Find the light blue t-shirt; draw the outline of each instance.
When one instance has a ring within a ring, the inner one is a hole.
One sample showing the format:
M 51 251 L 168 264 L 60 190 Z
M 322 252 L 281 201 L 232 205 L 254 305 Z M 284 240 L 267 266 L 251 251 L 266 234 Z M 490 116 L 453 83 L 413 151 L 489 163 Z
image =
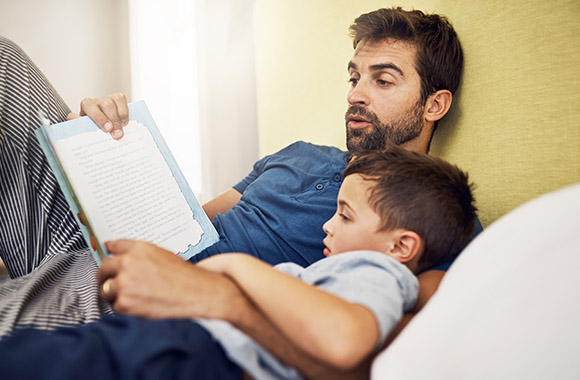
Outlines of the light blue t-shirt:
M 307 283 L 314 285 L 350 302 L 365 306 L 373 313 L 379 326 L 380 334 L 376 349 L 381 347 L 389 333 L 396 325 L 404 312 L 411 309 L 415 304 L 418 291 L 418 281 L 408 268 L 385 254 L 371 251 L 355 251 L 331 256 L 317 262 L 306 268 L 293 263 L 283 263 L 275 267 L 280 270 L 296 277 Z M 228 323 L 220 320 L 196 320 L 209 331 L 224 349 L 228 357 L 257 380 L 266 379 L 302 379 L 295 369 L 284 365 L 245 334 Z

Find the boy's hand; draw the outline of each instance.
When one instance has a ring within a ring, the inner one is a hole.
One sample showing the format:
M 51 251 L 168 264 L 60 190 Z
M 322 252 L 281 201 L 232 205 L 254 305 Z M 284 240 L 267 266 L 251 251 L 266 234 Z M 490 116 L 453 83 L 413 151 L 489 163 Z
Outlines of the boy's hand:
M 83 116 L 89 116 L 104 132 L 110 132 L 113 139 L 119 139 L 123 137 L 123 132 L 122 128 L 128 124 L 129 120 L 129 113 L 127 99 L 125 95 L 121 93 L 115 93 L 102 98 L 86 98 L 81 101 L 80 110 L 80 114 L 70 113 L 66 116 L 68 121 Z

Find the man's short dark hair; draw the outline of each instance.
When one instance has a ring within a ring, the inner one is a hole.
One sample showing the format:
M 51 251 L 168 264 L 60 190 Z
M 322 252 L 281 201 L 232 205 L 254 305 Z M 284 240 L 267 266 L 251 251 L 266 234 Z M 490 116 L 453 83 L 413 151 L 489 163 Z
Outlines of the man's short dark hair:
M 463 65 L 463 55 L 461 46 L 455 30 L 446 17 L 435 14 L 426 14 L 418 10 L 406 11 L 399 7 L 381 9 L 358 16 L 350 27 L 350 31 L 355 49 L 360 41 L 371 41 L 376 42 L 384 40 L 393 39 L 409 43 L 417 47 L 416 69 L 421 79 L 421 99 L 424 104 L 428 96 L 441 89 L 446 89 L 454 93 L 458 88 Z
M 380 230 L 390 230 L 401 228 L 413 231 L 419 235 L 423 244 L 423 250 L 418 263 L 417 273 L 449 261 L 459 253 L 469 242 L 474 230 L 476 211 L 471 185 L 468 180 L 468 175 L 457 167 L 439 158 L 393 146 L 384 151 L 367 151 L 353 158 L 346 167 L 344 175 L 359 174 L 364 178 L 376 183 L 370 186 L 369 204 L 381 219 Z

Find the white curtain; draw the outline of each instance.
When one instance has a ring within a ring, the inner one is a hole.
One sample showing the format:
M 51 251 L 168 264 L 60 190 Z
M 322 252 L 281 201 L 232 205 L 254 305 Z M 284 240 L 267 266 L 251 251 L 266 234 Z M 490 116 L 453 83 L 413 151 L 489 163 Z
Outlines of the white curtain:
M 145 100 L 150 110 L 190 185 L 202 203 L 228 189 L 247 174 L 258 155 L 253 24 L 253 1 L 227 0 L 129 0 L 132 100 Z

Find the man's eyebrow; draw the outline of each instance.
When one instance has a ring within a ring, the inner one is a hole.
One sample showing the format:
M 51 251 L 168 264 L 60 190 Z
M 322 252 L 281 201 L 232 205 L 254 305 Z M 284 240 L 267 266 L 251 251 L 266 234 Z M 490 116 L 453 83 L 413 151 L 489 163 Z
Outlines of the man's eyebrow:
M 381 64 L 371 65 L 370 68 L 371 71 L 378 71 L 387 69 L 391 69 L 397 71 L 400 75 L 404 77 L 404 74 L 402 70 L 396 65 L 392 63 L 385 63 Z
M 404 74 L 401 68 L 396 65 L 392 63 L 381 63 L 383 64 L 378 64 L 372 65 L 369 67 L 371 71 L 378 71 L 387 69 L 391 69 L 397 71 L 400 75 L 404 77 Z M 350 61 L 348 64 L 348 70 L 352 69 L 357 71 L 358 67 L 354 62 Z

